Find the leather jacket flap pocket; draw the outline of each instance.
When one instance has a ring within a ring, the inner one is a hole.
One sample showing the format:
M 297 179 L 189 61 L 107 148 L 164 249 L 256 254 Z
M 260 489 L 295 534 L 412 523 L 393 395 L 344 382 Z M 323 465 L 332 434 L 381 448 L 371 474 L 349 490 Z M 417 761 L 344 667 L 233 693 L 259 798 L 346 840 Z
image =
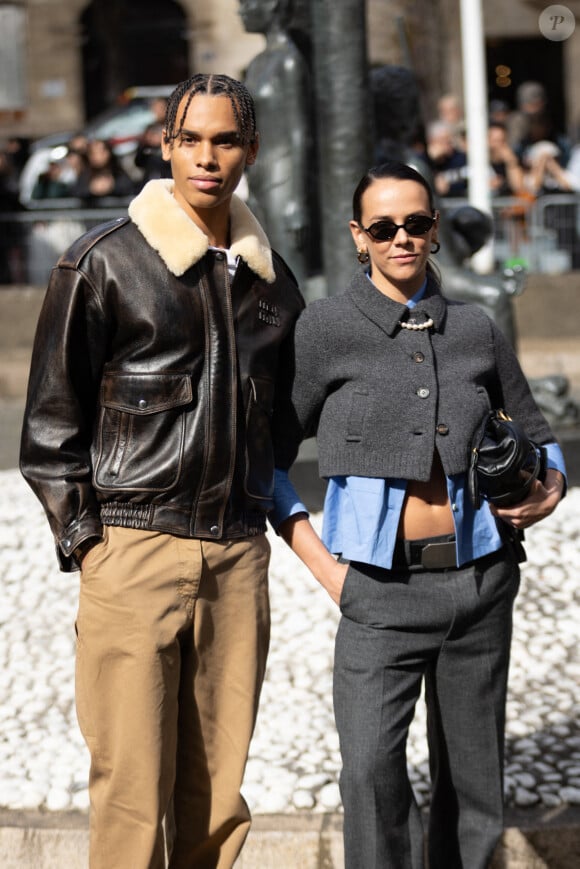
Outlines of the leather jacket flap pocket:
M 144 492 L 162 492 L 172 488 L 179 478 L 183 461 L 186 417 L 188 412 L 182 408 L 192 403 L 192 386 L 190 376 L 185 374 L 109 374 L 103 377 L 101 388 L 101 410 L 97 447 L 94 458 L 94 487 L 104 490 L 128 490 Z
M 104 407 L 132 414 L 143 415 L 152 414 L 188 404 L 192 401 L 192 387 L 190 375 L 184 374 L 104 374 L 101 387 L 101 402 Z

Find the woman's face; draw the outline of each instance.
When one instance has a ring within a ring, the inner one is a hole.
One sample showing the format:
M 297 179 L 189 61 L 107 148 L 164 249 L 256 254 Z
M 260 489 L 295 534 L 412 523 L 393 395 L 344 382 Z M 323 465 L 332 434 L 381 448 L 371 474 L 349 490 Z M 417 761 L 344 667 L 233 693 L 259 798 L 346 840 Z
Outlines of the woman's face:
M 432 227 L 424 235 L 412 235 L 402 227 L 391 240 L 377 241 L 360 227 L 368 228 L 380 221 L 390 221 L 399 225 L 404 224 L 412 216 L 432 217 L 427 190 L 417 181 L 386 178 L 374 180 L 363 194 L 361 204 L 362 208 L 361 225 L 351 220 L 350 228 L 357 249 L 368 252 L 371 269 L 371 277 L 378 289 L 386 295 L 398 301 L 405 301 L 412 297 L 421 286 L 425 278 L 427 262 L 432 245 L 437 239 L 438 215 Z
M 101 140 L 93 140 L 88 144 L 87 151 L 87 156 L 91 167 L 95 169 L 101 169 L 107 166 L 111 160 L 111 150 L 107 143 Z

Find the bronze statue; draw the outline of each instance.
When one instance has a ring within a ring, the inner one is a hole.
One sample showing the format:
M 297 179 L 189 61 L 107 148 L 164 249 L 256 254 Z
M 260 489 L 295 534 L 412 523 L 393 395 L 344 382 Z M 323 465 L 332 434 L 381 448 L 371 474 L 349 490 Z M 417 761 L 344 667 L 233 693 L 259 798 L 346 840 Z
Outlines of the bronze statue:
M 293 0 L 240 0 L 239 11 L 246 31 L 266 34 L 266 48 L 250 62 L 244 82 L 254 98 L 260 139 L 261 160 L 247 174 L 251 206 L 263 224 L 271 244 L 285 259 L 299 282 L 303 283 L 308 273 L 308 242 L 312 224 L 308 196 L 310 156 L 313 148 L 310 118 L 311 99 L 308 68 L 304 58 L 287 31 L 293 10 Z

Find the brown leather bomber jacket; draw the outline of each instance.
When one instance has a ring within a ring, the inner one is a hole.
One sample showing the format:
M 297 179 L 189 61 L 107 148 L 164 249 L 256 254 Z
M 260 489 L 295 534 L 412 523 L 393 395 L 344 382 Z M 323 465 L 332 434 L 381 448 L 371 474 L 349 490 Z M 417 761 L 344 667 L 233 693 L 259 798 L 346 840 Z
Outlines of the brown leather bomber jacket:
M 214 539 L 236 538 L 263 533 L 273 493 L 274 441 L 282 444 L 290 410 L 289 396 L 293 367 L 293 325 L 304 304 L 291 273 L 269 246 L 261 228 L 243 202 L 233 197 L 231 215 L 232 254 L 239 256 L 236 274 L 231 281 L 225 254 L 208 247 L 208 240 L 173 199 L 171 180 L 150 181 L 130 206 L 129 216 L 102 225 L 82 236 L 63 256 L 52 273 L 35 340 L 21 446 L 21 471 L 46 509 L 62 570 L 74 570 L 73 549 L 92 536 L 101 536 L 103 524 L 157 530 L 181 536 Z

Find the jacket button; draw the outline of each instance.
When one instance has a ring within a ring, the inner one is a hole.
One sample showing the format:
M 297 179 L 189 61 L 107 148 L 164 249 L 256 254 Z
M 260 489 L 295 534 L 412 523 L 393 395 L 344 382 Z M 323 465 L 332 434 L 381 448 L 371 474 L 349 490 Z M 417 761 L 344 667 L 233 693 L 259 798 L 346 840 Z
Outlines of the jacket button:
M 422 388 L 418 388 L 416 392 L 417 396 L 421 398 L 421 399 L 425 399 L 429 397 L 430 393 L 429 389 L 425 387 L 420 387 Z
M 217 535 L 219 532 L 219 526 L 215 525 L 212 525 L 210 529 L 210 532 L 215 535 Z
M 437 425 L 436 430 L 439 435 L 447 435 L 449 432 L 449 428 L 446 424 L 442 424 L 442 423 Z
M 220 261 L 224 259 L 225 258 L 225 254 L 223 252 L 219 251 L 218 250 L 215 254 L 216 259 Z
M 147 401 L 144 399 L 140 399 L 138 403 L 138 407 L 141 409 L 145 409 L 147 406 Z
M 71 547 L 71 540 L 67 538 L 66 538 L 62 540 L 62 546 L 67 554 Z
M 421 363 L 424 361 L 425 357 L 423 353 L 419 351 L 415 351 L 417 352 L 414 352 L 412 357 L 415 362 L 417 363 Z

